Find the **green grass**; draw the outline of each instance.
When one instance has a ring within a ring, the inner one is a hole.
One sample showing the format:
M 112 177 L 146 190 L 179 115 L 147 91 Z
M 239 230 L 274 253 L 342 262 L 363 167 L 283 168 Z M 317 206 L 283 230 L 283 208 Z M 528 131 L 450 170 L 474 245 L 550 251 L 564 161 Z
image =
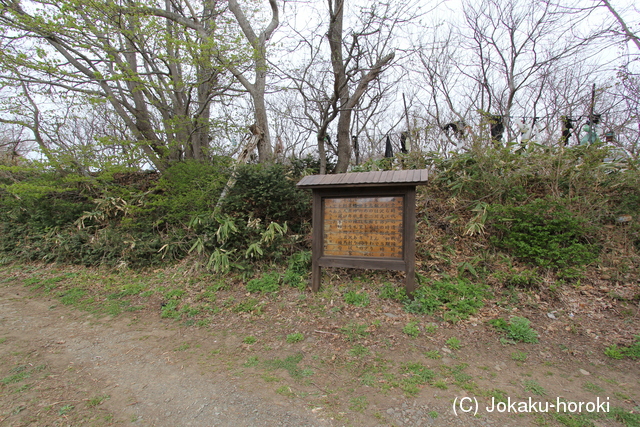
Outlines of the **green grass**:
M 404 333 L 412 338 L 416 338 L 420 335 L 420 330 L 418 326 L 418 322 L 414 321 L 412 321 L 405 325 L 402 330 L 403 332 Z
M 110 396 L 108 395 L 100 395 L 102 396 L 97 396 L 87 401 L 87 406 L 92 407 L 98 406 L 99 405 L 106 400 L 110 398 Z
M 299 379 L 308 376 L 313 375 L 313 371 L 306 369 L 301 369 L 298 365 L 304 357 L 302 353 L 297 353 L 297 354 L 289 356 L 283 359 L 273 359 L 267 360 L 263 362 L 265 367 L 269 369 L 282 369 L 287 371 L 292 378 Z
M 425 353 L 425 357 L 429 358 L 430 359 L 441 359 L 442 357 L 442 356 L 438 350 L 431 350 L 426 352 Z
M 253 344 L 257 342 L 257 339 L 253 336 L 248 336 L 242 339 L 244 340 L 242 342 L 245 344 Z
M 293 334 L 288 334 L 286 337 L 286 342 L 289 343 L 296 343 L 304 340 L 305 336 L 301 333 L 291 333 Z
M 247 361 L 248 362 L 245 362 L 243 366 L 246 367 L 253 367 L 258 365 L 259 363 L 259 358 L 256 356 L 250 356 Z
M 461 342 L 458 338 L 454 337 L 450 337 L 445 343 L 450 349 L 455 350 L 459 350 L 461 347 Z
M 516 351 L 511 353 L 511 359 L 515 361 L 522 362 L 523 362 L 527 359 L 528 353 L 520 351 Z
M 257 315 L 261 315 L 264 307 L 264 304 L 259 301 L 258 299 L 254 298 L 248 298 L 238 303 L 232 307 L 232 311 L 236 313 L 251 313 Z
M 355 344 L 353 348 L 349 350 L 349 354 L 352 356 L 356 357 L 360 357 L 368 355 L 372 352 L 366 347 L 362 345 L 358 344 Z
M 30 377 L 30 373 L 26 371 L 20 371 L 5 377 L 0 380 L 1 384 L 6 385 L 21 382 L 21 381 Z
M 67 305 L 76 305 L 87 295 L 87 291 L 83 289 L 79 288 L 73 288 L 61 291 L 57 294 L 62 304 Z
M 344 299 L 345 303 L 356 306 L 361 307 L 365 307 L 370 304 L 370 300 L 368 295 L 365 291 L 357 292 L 352 290 L 344 293 Z
M 58 411 L 58 414 L 61 415 L 65 415 L 71 412 L 75 407 L 72 405 L 68 405 L 70 404 L 62 406 Z
M 178 352 L 183 351 L 185 351 L 191 348 L 191 345 L 187 343 L 183 343 L 174 349 L 174 351 Z
M 349 400 L 349 409 L 350 409 L 357 412 L 364 412 L 364 410 L 370 405 L 366 396 L 356 396 L 358 397 L 354 397 Z
M 369 336 L 371 334 L 367 330 L 369 325 L 364 324 L 360 324 L 353 322 L 351 322 L 346 325 L 340 328 L 340 332 L 344 335 L 345 339 L 350 342 L 356 341 L 359 339 Z
M 527 318 L 515 316 L 507 322 L 503 318 L 498 318 L 490 320 L 489 323 L 497 329 L 506 332 L 507 339 L 501 339 L 501 342 L 506 343 L 513 342 L 536 343 L 538 342 L 538 334 L 530 326 L 531 322 Z
M 484 303 L 484 298 L 488 296 L 487 285 L 472 282 L 464 278 L 451 277 L 447 277 L 440 280 L 426 283 L 415 291 L 412 300 L 405 300 L 404 303 L 405 310 L 411 313 L 422 314 L 432 314 L 443 311 L 442 316 L 446 321 L 454 323 L 460 320 L 466 319 L 471 315 L 475 314 Z M 425 283 L 426 278 L 422 278 Z
M 280 275 L 276 272 L 266 274 L 259 278 L 253 279 L 248 282 L 246 286 L 248 292 L 271 293 L 275 293 L 279 291 L 280 287 Z
M 411 363 L 407 363 L 402 366 L 400 371 L 403 376 L 400 382 L 400 388 L 404 391 L 407 396 L 415 396 L 420 391 L 418 386 L 430 383 L 434 380 L 436 376 L 435 372 L 418 362 L 413 362 Z
M 536 381 L 534 380 L 527 380 L 523 381 L 523 388 L 527 391 L 531 392 L 531 393 L 539 396 L 543 396 L 547 394 L 546 390 Z
M 620 347 L 615 344 L 608 347 L 604 350 L 604 354 L 610 358 L 618 360 L 623 359 L 626 357 L 630 358 L 634 360 L 640 359 L 640 335 L 636 335 L 634 343 L 627 347 L 622 346 Z
M 591 382 L 586 382 L 583 386 L 583 390 L 589 391 L 595 394 L 600 394 L 605 392 L 605 390 L 601 387 Z

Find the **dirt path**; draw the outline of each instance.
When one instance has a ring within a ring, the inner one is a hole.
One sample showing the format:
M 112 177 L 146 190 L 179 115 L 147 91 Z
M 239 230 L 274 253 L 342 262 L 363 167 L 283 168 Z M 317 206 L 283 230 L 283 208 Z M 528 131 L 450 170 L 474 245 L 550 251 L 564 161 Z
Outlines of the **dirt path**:
M 160 316 L 160 300 L 148 300 L 149 309 L 102 318 L 64 305 L 52 294 L 36 293 L 17 283 L 0 286 L 0 426 L 99 426 L 122 425 L 147 426 L 375 426 L 416 427 L 565 426 L 594 427 L 636 425 L 617 422 L 611 417 L 587 418 L 578 415 L 564 420 L 552 414 L 519 414 L 482 411 L 476 416 L 452 412 L 454 399 L 481 397 L 482 410 L 492 397 L 555 402 L 557 396 L 584 403 L 611 397 L 611 404 L 637 410 L 640 387 L 638 364 L 633 361 L 610 361 L 594 350 L 592 337 L 567 331 L 547 318 L 546 326 L 538 319 L 537 327 L 545 331 L 543 344 L 504 347 L 482 324 L 441 325 L 437 332 L 414 339 L 406 338 L 402 330 L 410 319 L 398 308 L 371 309 L 369 325 L 377 322 L 376 331 L 354 343 L 344 339 L 339 327 L 365 315 L 354 309 L 334 318 L 325 309 L 317 320 L 296 308 L 300 302 L 293 296 L 271 303 L 269 315 L 218 314 L 207 328 L 192 327 Z M 404 367 L 428 366 L 438 379 L 429 386 L 399 391 L 400 386 L 410 387 Z M 452 335 L 460 338 L 464 348 L 456 353 L 442 346 Z M 297 330 L 304 331 L 304 341 L 288 344 L 282 336 Z M 257 337 L 258 344 L 245 344 L 245 337 Z M 424 355 L 438 350 L 442 352 L 435 359 Z
M 3 339 L 1 351 L 7 373 L 30 372 L 28 380 L 36 379 L 38 373 L 45 372 L 30 388 L 19 391 L 2 389 L 1 425 L 45 425 L 51 422 L 60 425 L 81 423 L 108 424 L 115 422 L 145 426 L 328 426 L 328 422 L 317 417 L 309 409 L 297 407 L 287 400 L 265 395 L 258 390 L 241 389 L 226 375 L 212 372 L 206 375 L 176 361 L 172 351 L 165 351 L 166 343 L 180 339 L 180 332 L 161 322 L 131 324 L 125 319 L 95 321 L 93 316 L 59 306 L 56 302 L 25 298 L 23 289 L 11 287 L 0 289 L 0 335 Z M 13 359 L 14 367 L 6 365 L 8 359 Z

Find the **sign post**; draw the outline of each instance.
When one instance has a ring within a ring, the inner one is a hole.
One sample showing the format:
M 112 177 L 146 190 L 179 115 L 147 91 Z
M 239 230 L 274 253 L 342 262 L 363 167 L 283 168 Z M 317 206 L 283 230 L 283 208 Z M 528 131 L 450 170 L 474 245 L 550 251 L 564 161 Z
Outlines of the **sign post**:
M 407 295 L 411 295 L 415 288 L 415 186 L 427 182 L 428 170 L 409 170 L 405 171 L 389 171 L 307 176 L 296 185 L 301 188 L 311 188 L 313 193 L 312 291 L 318 291 L 321 284 L 321 267 L 331 267 L 396 270 L 406 272 L 405 288 Z

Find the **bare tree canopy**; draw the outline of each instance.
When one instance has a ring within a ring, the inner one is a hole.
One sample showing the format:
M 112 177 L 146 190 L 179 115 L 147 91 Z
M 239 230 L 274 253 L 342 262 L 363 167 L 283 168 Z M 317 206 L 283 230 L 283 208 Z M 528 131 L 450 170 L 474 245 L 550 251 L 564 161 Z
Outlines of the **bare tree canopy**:
M 286 152 L 317 155 L 324 173 L 327 157 L 336 156 L 336 172 L 344 172 L 367 157 L 381 155 L 386 135 L 408 138 L 416 149 L 461 150 L 473 141 L 558 143 L 563 127 L 562 116 L 575 120 L 575 139 L 588 118 L 593 84 L 597 87 L 592 106 L 601 114 L 600 132 L 616 133 L 615 142 L 633 156 L 640 152 L 637 119 L 637 53 L 627 53 L 640 45 L 629 9 L 608 0 L 599 0 L 587 6 L 577 2 L 506 0 L 464 0 L 454 12 L 450 2 L 436 2 L 426 7 L 419 2 L 385 3 L 339 0 L 292 1 L 264 0 L 154 0 L 150 1 L 0 0 L 0 121 L 21 133 L 23 143 L 32 142 L 55 166 L 82 169 L 90 157 L 98 164 L 152 165 L 158 171 L 184 160 L 209 161 L 215 154 L 239 152 L 245 135 L 250 133 L 257 142 L 258 161 L 268 161 Z

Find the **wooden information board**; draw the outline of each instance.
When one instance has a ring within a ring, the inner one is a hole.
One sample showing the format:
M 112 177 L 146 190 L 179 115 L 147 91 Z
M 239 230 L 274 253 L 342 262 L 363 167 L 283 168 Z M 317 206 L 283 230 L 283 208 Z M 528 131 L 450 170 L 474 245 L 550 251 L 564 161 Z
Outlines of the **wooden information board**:
M 311 189 L 313 194 L 312 289 L 318 292 L 321 282 L 321 267 L 384 269 L 406 272 L 405 288 L 408 296 L 415 290 L 415 220 L 416 186 L 427 182 L 428 170 L 404 170 L 400 171 L 382 171 L 351 173 L 331 175 L 314 175 L 305 177 L 298 183 L 298 187 Z
M 323 255 L 328 256 L 353 256 L 394 258 L 403 259 L 403 212 L 404 196 L 392 196 L 390 197 L 356 197 L 326 198 L 322 199 L 323 219 Z

